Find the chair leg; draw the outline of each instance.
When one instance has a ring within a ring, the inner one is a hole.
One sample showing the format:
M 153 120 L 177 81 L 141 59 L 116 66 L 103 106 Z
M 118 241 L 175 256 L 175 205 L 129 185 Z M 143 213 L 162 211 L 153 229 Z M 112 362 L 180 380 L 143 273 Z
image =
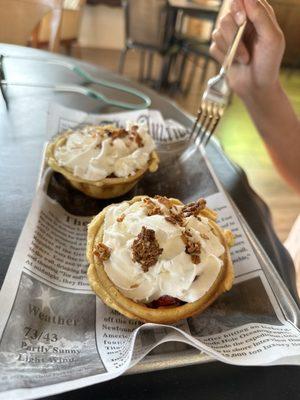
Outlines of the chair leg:
M 39 46 L 39 33 L 41 24 L 39 23 L 33 31 L 32 34 L 31 46 L 35 48 L 38 48 Z
M 200 79 L 200 87 L 202 87 L 205 81 L 207 75 L 207 71 L 209 63 L 209 58 L 207 57 L 205 57 L 205 59 L 202 72 Z
M 168 81 L 170 70 L 172 58 L 169 54 L 162 57 L 162 63 L 160 75 L 156 85 L 156 89 L 160 91 L 163 87 L 167 88 L 169 83 Z
M 182 82 L 184 77 L 185 69 L 186 69 L 187 55 L 186 51 L 183 51 L 182 56 L 182 57 L 181 61 L 177 78 L 177 87 L 179 90 L 183 90 L 182 87 Z
M 121 74 L 123 74 L 124 67 L 125 61 L 126 56 L 128 49 L 126 46 L 121 52 L 119 62 L 118 72 Z
M 72 54 L 72 42 L 70 41 L 66 41 L 64 44 L 65 49 L 67 56 L 71 56 Z
M 198 58 L 197 54 L 194 58 L 193 64 L 192 67 L 192 71 L 190 73 L 187 84 L 184 90 L 184 93 L 187 94 L 188 94 L 191 88 L 193 80 L 195 74 L 196 66 Z
M 139 78 L 138 78 L 140 82 L 143 82 L 144 78 L 145 61 L 145 50 L 142 50 L 140 56 L 140 65 L 139 74 Z
M 77 42 L 73 49 L 75 50 L 76 58 L 81 59 L 82 59 L 82 49 L 78 43 Z M 72 52 L 72 49 L 71 50 Z
M 154 56 L 153 52 L 149 52 L 148 62 L 147 67 L 146 79 L 147 81 L 151 81 L 152 77 L 152 72 L 153 60 L 153 56 Z

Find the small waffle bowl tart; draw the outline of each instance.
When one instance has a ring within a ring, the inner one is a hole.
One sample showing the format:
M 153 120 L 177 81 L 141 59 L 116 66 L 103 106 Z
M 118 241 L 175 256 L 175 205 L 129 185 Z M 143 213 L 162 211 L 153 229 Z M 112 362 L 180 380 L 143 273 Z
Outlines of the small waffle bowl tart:
M 124 295 L 110 279 L 105 271 L 103 263 L 97 256 L 95 249 L 98 243 L 101 243 L 103 239 L 103 227 L 107 207 L 93 219 L 88 228 L 87 257 L 89 262 L 88 277 L 89 282 L 92 289 L 96 294 L 106 305 L 119 312 L 130 319 L 138 320 L 142 322 L 148 322 L 164 324 L 173 323 L 186 318 L 191 317 L 202 312 L 218 298 L 223 293 L 231 289 L 234 277 L 233 267 L 230 255 L 230 247 L 233 243 L 233 234 L 229 231 L 225 231 L 220 228 L 215 221 L 216 215 L 213 211 L 205 207 L 199 215 L 206 217 L 209 221 L 209 225 L 214 234 L 218 237 L 225 250 L 220 258 L 224 262 L 219 272 L 212 284 L 202 297 L 195 301 L 178 305 L 159 306 L 154 308 L 151 304 L 145 304 L 134 301 Z M 144 198 L 144 196 L 137 196 L 127 203 L 131 204 Z M 175 205 L 183 205 L 179 200 L 170 198 L 169 200 Z
M 71 169 L 63 166 L 59 165 L 55 157 L 55 153 L 56 149 L 65 145 L 68 137 L 73 131 L 70 130 L 56 136 L 48 145 L 46 151 L 46 159 L 49 166 L 55 171 L 63 175 L 69 182 L 72 186 L 88 196 L 99 199 L 108 199 L 118 197 L 123 195 L 130 191 L 134 187 L 147 171 L 154 172 L 158 169 L 159 159 L 155 150 L 150 153 L 148 163 L 142 168 L 136 171 L 135 174 L 128 177 L 109 177 L 96 181 L 89 180 L 77 177 L 73 174 Z

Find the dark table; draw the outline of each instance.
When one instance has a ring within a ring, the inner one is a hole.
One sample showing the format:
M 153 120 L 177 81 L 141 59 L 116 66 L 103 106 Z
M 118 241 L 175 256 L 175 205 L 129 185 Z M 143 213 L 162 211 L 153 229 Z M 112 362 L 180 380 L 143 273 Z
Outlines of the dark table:
M 46 128 L 47 111 L 50 102 L 58 102 L 64 105 L 90 112 L 111 112 L 116 110 L 82 96 L 73 94 L 56 94 L 46 89 L 11 87 L 7 91 L 9 103 L 9 112 L 5 106 L 4 101 L 0 98 L 0 214 L 1 218 L 0 241 L 0 285 L 2 283 L 33 197 L 42 154 L 43 143 L 48 139 Z M 80 399 L 85 397 L 99 399 L 171 399 L 192 399 L 196 398 L 242 400 L 255 398 L 268 399 L 297 399 L 300 395 L 299 367 L 281 366 L 277 367 L 241 368 L 215 362 L 210 364 L 193 366 L 144 374 L 120 377 L 114 381 L 52 397 L 62 399 Z M 219 178 L 237 205 L 268 254 L 293 296 L 297 300 L 292 261 L 274 233 L 268 209 L 259 197 L 252 191 L 242 170 L 228 159 L 216 141 L 212 141 L 208 148 L 208 155 Z M 40 80 L 51 82 L 82 83 L 78 77 L 63 69 L 30 61 L 6 61 L 7 80 L 35 81 Z M 165 118 L 172 118 L 189 128 L 192 124 L 191 118 L 169 101 L 147 88 L 141 87 L 151 98 L 153 108 L 160 110 Z M 96 77 L 113 80 L 139 88 L 139 85 L 92 65 L 80 62 L 79 64 Z M 49 56 L 49 54 L 38 50 L 8 45 L 0 45 L 0 53 L 24 55 L 29 57 L 40 56 Z M 102 88 L 105 94 L 112 95 L 112 90 Z M 123 94 L 117 96 L 122 100 L 130 100 Z

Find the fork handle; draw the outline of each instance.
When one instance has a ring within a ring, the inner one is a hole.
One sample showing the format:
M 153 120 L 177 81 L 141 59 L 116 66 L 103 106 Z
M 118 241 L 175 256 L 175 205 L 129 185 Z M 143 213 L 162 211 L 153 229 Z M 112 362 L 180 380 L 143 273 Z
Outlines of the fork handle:
M 245 29 L 247 22 L 246 20 L 242 25 L 239 26 L 236 33 L 232 43 L 225 57 L 225 59 L 222 65 L 221 69 L 220 74 L 226 74 L 230 68 L 234 59 L 237 49 Z

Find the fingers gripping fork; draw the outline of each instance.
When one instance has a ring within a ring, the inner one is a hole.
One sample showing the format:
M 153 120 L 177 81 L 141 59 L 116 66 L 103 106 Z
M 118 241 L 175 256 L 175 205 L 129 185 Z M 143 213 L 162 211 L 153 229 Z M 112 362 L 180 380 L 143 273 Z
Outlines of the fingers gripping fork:
M 206 146 L 214 132 L 221 118 L 228 103 L 230 92 L 226 79 L 226 76 L 231 66 L 235 56 L 237 48 L 243 34 L 246 24 L 246 20 L 238 29 L 231 45 L 227 53 L 219 74 L 208 81 L 206 90 L 203 95 L 196 119 L 190 134 L 190 141 L 197 142 Z

